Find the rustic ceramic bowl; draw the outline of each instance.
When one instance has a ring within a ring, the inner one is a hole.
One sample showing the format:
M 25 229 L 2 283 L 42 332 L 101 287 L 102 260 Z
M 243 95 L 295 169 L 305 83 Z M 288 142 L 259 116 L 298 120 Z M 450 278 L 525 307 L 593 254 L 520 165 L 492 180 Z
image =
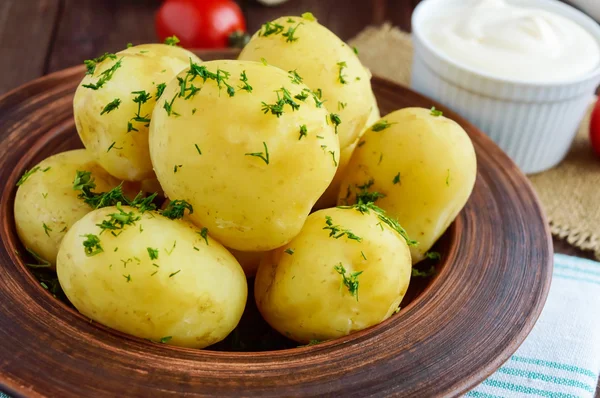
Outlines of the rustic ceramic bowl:
M 552 270 L 551 241 L 542 210 L 527 180 L 503 152 L 488 138 L 462 118 L 429 99 L 381 78 L 373 77 L 373 87 L 383 114 L 407 106 L 436 107 L 463 126 L 473 140 L 478 158 L 478 177 L 472 197 L 439 244 L 443 259 L 434 278 L 426 284 L 414 284 L 399 313 L 381 324 L 349 336 L 312 346 L 260 352 L 234 352 L 187 349 L 158 344 L 129 336 L 91 322 L 66 304 L 53 297 L 31 274 L 18 251 L 23 251 L 15 231 L 13 208 L 17 180 L 25 170 L 49 155 L 80 145 L 72 118 L 72 96 L 84 70 L 77 66 L 34 81 L 0 98 L 0 337 L 0 389 L 14 396 L 111 397 L 124 395 L 146 397 L 192 394 L 225 397 L 254 396 L 276 397 L 285 396 L 455 396 L 473 387 L 507 360 L 529 333 L 541 311 L 549 288 Z M 262 327 L 260 318 L 250 310 L 244 323 L 249 330 Z M 234 53 L 199 53 L 203 59 L 223 57 Z

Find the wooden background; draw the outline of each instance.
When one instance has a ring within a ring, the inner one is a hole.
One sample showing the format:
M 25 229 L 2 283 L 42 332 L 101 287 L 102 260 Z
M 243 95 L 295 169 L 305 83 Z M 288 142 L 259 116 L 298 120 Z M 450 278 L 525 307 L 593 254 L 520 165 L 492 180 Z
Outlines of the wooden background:
M 156 41 L 154 30 L 154 14 L 161 0 L 0 0 L 0 95 L 40 76 L 81 63 L 85 59 L 93 58 L 107 51 L 112 52 L 120 50 L 129 42 L 136 44 Z M 325 25 L 346 41 L 354 36 L 368 25 L 389 21 L 404 30 L 410 31 L 410 15 L 420 0 L 292 0 L 275 7 L 265 7 L 253 0 L 237 0 L 245 13 L 249 32 L 254 32 L 266 21 L 282 15 L 296 15 L 309 10 Z M 555 238 L 555 251 L 583 257 L 592 258 L 591 253 L 580 251 Z M 600 385 L 596 396 L 600 398 Z

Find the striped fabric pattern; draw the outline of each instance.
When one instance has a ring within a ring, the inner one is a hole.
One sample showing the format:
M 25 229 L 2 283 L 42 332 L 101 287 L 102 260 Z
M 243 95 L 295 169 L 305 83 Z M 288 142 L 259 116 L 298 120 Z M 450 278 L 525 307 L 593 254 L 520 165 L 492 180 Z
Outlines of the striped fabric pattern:
M 592 398 L 595 393 L 600 371 L 600 263 L 588 260 L 556 254 L 551 289 L 543 311 L 532 332 L 513 356 L 496 372 L 472 391 L 468 392 L 465 396 L 482 398 L 511 397 Z

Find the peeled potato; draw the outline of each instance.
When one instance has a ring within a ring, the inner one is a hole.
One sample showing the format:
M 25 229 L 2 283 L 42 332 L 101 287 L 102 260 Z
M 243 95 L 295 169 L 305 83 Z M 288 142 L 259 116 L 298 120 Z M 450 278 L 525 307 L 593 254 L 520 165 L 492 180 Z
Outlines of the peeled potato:
M 73 183 L 77 171 L 90 171 L 96 185 L 95 192 L 105 192 L 119 185 L 119 180 L 111 176 L 94 161 L 85 150 L 79 149 L 65 152 L 54 155 L 44 160 L 31 169 L 28 177 L 23 177 L 16 194 L 14 205 L 15 222 L 18 235 L 22 243 L 42 259 L 54 266 L 60 243 L 68 230 L 77 221 L 93 209 L 82 200 L 78 198 L 79 191 L 73 190 Z
M 310 15 L 303 17 L 282 17 L 266 24 L 254 35 L 239 56 L 240 60 L 260 61 L 264 59 L 268 64 L 276 66 L 286 71 L 296 70 L 308 87 L 315 91 L 322 90 L 322 98 L 328 110 L 339 115 L 341 120 L 339 131 L 340 147 L 344 149 L 355 141 L 365 126 L 374 103 L 370 83 L 371 74 L 362 64 L 353 50 L 328 29 L 320 24 Z M 294 34 L 289 34 L 291 28 Z
M 290 241 L 300 230 L 313 205 L 332 180 L 338 165 L 340 151 L 338 138 L 324 107 L 318 108 L 309 97 L 305 101 L 294 98 L 309 89 L 304 85 L 293 83 L 291 75 L 277 68 L 249 61 L 214 61 L 196 65 L 197 72 L 213 76 L 205 81 L 200 76 L 192 79 L 191 72 L 185 71 L 178 76 L 201 90 L 192 95 L 180 96 L 180 87 L 177 81 L 171 81 L 164 93 L 166 108 L 158 105 L 153 113 L 150 134 L 151 155 L 158 180 L 169 198 L 183 199 L 192 204 L 194 211 L 188 218 L 197 225 L 208 228 L 212 236 L 227 247 L 242 251 L 265 251 L 279 247 Z M 281 115 L 273 114 L 266 106 L 275 106 L 287 92 L 297 106 L 295 111 L 290 104 L 283 105 Z M 251 92 L 243 89 L 242 73 L 247 79 L 247 84 L 252 87 Z
M 148 44 L 131 47 L 118 53 L 112 58 L 108 58 L 97 64 L 93 73 L 85 76 L 76 91 L 73 104 L 76 127 L 82 141 L 94 159 L 112 175 L 124 180 L 139 181 L 154 177 L 148 146 L 148 126 L 151 114 L 160 93 L 160 85 L 168 83 L 182 70 L 190 65 L 190 59 L 195 62 L 201 62 L 194 54 L 182 48 L 163 44 Z M 143 91 L 150 97 L 146 99 L 139 97 Z M 83 87 L 89 85 L 97 88 Z M 105 84 L 100 84 L 104 78 Z
M 472 191 L 476 177 L 476 159 L 473 145 L 466 132 L 455 122 L 429 109 L 417 108 L 406 108 L 388 114 L 364 134 L 346 169 L 346 175 L 342 184 L 338 200 L 339 204 L 354 203 L 357 194 L 364 190 L 385 194 L 376 203 L 390 215 L 398 219 L 410 237 L 420 243 L 411 247 L 413 263 L 422 260 L 427 252 L 448 227 L 466 203 Z
M 345 148 L 341 152 L 340 159 L 337 171 L 332 181 L 326 190 L 321 196 L 314 206 L 315 209 L 323 209 L 335 206 L 342 182 L 342 181 L 345 176 L 346 168 L 355 149 L 359 141 L 360 137 L 352 144 Z M 367 125 L 369 127 L 377 121 L 380 117 L 379 109 L 376 104 L 371 111 Z M 365 132 L 363 131 L 360 136 Z
M 120 208 L 108 207 L 91 212 L 75 224 L 63 239 L 57 261 L 57 273 L 61 286 L 69 300 L 80 312 L 91 319 L 114 329 L 139 337 L 184 347 L 203 348 L 224 339 L 236 326 L 244 310 L 247 294 L 247 284 L 243 271 L 235 259 L 224 247 L 209 236 L 202 236 L 199 229 L 182 220 L 171 220 L 153 211 L 142 213 L 130 207 L 124 206 Z M 111 214 L 130 221 L 120 228 L 104 231 L 97 225 L 111 220 Z
M 377 324 L 388 318 L 396 311 L 408 288 L 412 268 L 409 248 L 404 238 L 385 224 L 373 210 L 362 213 L 354 208 L 348 209 L 333 208 L 317 211 L 309 216 L 299 235 L 286 245 L 267 254 L 263 258 L 255 280 L 255 297 L 258 308 L 264 318 L 273 328 L 290 338 L 301 343 L 307 343 L 313 340 L 327 340 L 343 336 Z M 345 279 L 357 282 L 345 284 Z

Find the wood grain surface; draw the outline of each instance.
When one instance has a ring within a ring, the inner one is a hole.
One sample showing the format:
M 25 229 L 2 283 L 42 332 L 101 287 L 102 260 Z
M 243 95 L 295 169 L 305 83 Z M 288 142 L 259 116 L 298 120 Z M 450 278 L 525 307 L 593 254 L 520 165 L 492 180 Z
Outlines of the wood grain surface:
M 529 183 L 512 162 L 485 136 L 452 112 L 444 113 L 463 125 L 473 140 L 478 156 L 478 176 L 473 195 L 442 243 L 443 261 L 436 276 L 400 313 L 379 325 L 347 337 L 308 347 L 266 352 L 229 352 L 185 349 L 156 344 L 128 336 L 89 321 L 44 290 L 24 265 L 15 231 L 12 210 L 17 180 L 23 171 L 50 154 L 72 147 L 77 141 L 72 118 L 72 98 L 75 87 L 83 75 L 83 68 L 72 68 L 44 77 L 0 98 L 0 187 L 0 240 L 0 388 L 13 396 L 109 397 L 121 395 L 147 397 L 191 394 L 224 396 L 256 395 L 272 397 L 287 396 L 376 396 L 399 395 L 413 397 L 436 396 L 456 396 L 475 386 L 507 360 L 531 330 L 544 304 L 552 273 L 552 245 L 542 211 Z M 444 107 L 405 88 L 375 77 L 373 87 L 383 113 L 406 106 Z M 231 56 L 236 54 L 199 53 L 204 58 Z

